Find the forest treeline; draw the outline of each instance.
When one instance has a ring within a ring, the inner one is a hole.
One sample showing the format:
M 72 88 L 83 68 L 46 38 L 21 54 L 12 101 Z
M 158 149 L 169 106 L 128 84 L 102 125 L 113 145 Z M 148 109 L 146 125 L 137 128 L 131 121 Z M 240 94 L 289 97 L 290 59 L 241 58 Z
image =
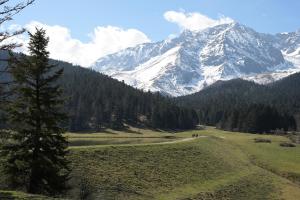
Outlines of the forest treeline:
M 157 93 L 145 92 L 134 88 L 100 73 L 64 62 L 59 62 L 59 65 L 64 68 L 64 72 L 63 76 L 60 80 L 67 98 L 66 109 L 70 116 L 69 127 L 71 131 L 77 131 L 90 129 L 95 130 L 105 127 L 109 127 L 117 129 L 122 127 L 123 123 L 134 125 L 141 125 L 154 128 L 169 129 L 187 129 L 194 128 L 198 122 L 198 118 L 196 113 L 193 109 L 177 106 L 173 99 L 165 97 Z
M 176 105 L 173 99 L 163 96 L 158 93 L 145 92 L 134 88 L 100 73 L 65 62 L 52 60 L 51 63 L 56 65 L 64 70 L 62 77 L 58 80 L 63 89 L 65 100 L 65 110 L 69 118 L 68 123 L 65 124 L 66 128 L 71 131 L 99 130 L 103 128 L 107 128 L 120 129 L 125 124 L 136 126 L 143 126 L 161 129 L 193 129 L 198 122 L 198 117 L 194 109 L 187 108 Z M 1 55 L 2 58 L 8 56 L 3 51 Z M 9 75 L 1 77 L 9 81 Z M 0 68 L 6 65 L 2 62 Z
M 299 88 L 300 84 L 300 72 L 278 81 L 267 85 L 260 85 L 253 82 L 240 79 L 236 79 L 227 81 L 220 81 L 195 94 L 177 98 L 178 105 L 186 106 L 190 106 L 190 108 L 196 109 L 201 124 L 213 125 L 225 130 L 239 131 L 256 133 L 271 132 L 276 130 L 287 131 L 300 130 L 300 92 Z
M 240 79 L 236 79 L 227 81 L 219 81 L 201 91 L 191 95 L 177 98 L 168 98 L 157 93 L 145 92 L 134 88 L 100 73 L 65 62 L 51 60 L 65 71 L 59 81 L 62 86 L 66 100 L 65 109 L 69 117 L 69 121 L 65 125 L 69 131 L 99 130 L 106 127 L 117 129 L 123 128 L 124 123 L 135 126 L 144 126 L 163 129 L 187 129 L 194 128 L 197 123 L 214 126 L 226 130 L 261 133 L 279 130 L 286 131 L 300 129 L 300 74 L 298 73 L 268 85 L 260 85 L 253 82 Z M 1 78 L 8 80 L 8 77 Z M 0 64 L 3 68 L 4 63 Z

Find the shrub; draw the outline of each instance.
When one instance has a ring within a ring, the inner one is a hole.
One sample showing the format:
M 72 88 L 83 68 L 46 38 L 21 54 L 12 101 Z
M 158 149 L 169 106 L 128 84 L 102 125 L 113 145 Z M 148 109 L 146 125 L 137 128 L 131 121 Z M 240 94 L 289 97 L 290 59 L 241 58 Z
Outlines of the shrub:
M 280 146 L 285 147 L 296 147 L 296 145 L 292 143 L 288 142 L 282 142 L 281 141 Z
M 294 133 L 290 133 L 290 135 L 289 133 L 287 137 L 294 143 L 299 144 L 300 144 L 300 134 Z
M 164 136 L 165 139 L 176 139 L 178 137 L 174 136 Z
M 256 143 L 271 143 L 271 140 L 270 139 L 260 138 L 255 138 L 254 141 Z

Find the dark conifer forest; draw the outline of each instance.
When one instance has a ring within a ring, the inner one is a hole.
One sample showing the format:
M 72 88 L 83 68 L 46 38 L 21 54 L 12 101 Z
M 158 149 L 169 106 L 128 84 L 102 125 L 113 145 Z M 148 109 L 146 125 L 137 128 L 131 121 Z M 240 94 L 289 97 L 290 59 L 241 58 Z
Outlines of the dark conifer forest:
M 266 85 L 261 85 L 248 81 L 240 79 L 236 79 L 227 81 L 220 81 L 195 94 L 177 98 L 178 103 L 196 109 L 201 124 L 204 124 L 216 126 L 222 129 L 257 133 L 270 132 L 277 130 L 290 131 L 297 129 L 299 130 L 300 120 L 300 74 L 298 73 L 273 83 Z
M 59 65 L 64 68 L 64 75 L 60 81 L 64 89 L 66 98 L 68 98 L 66 109 L 70 116 L 69 129 L 73 131 L 89 130 L 98 130 L 104 127 L 108 127 L 116 129 L 122 128 L 123 124 L 149 126 L 147 127 L 166 129 L 189 129 L 194 127 L 198 122 L 197 114 L 193 109 L 189 109 L 177 106 L 172 99 L 162 96 L 158 93 L 154 94 L 150 92 L 145 92 L 131 87 L 122 82 L 120 82 L 102 74 L 63 62 L 59 62 Z
M 65 125 L 68 130 L 73 131 L 85 131 L 83 130 L 97 131 L 103 128 L 108 128 L 119 129 L 124 128 L 124 124 L 136 126 L 144 126 L 152 128 L 165 129 L 193 129 L 198 122 L 198 117 L 196 113 L 193 109 L 177 106 L 173 99 L 161 95 L 157 93 L 145 92 L 131 87 L 122 82 L 120 82 L 100 73 L 65 62 L 52 60 L 51 62 L 64 70 L 63 74 L 59 81 L 63 89 L 66 100 L 65 109 L 69 117 L 69 121 Z M 1 67 L 5 66 L 4 62 Z M 5 56 L 4 52 L 1 56 Z M 7 75 L 5 79 L 9 79 Z
M 268 85 L 260 85 L 253 82 L 240 79 L 236 79 L 227 81 L 220 81 L 195 94 L 190 95 L 177 98 L 171 98 L 163 96 L 158 93 L 145 92 L 134 88 L 100 73 L 65 62 L 52 60 L 52 62 L 64 69 L 64 73 L 59 81 L 63 88 L 66 101 L 65 108 L 70 120 L 65 125 L 68 130 L 73 131 L 82 131 L 86 130 L 95 131 L 105 128 L 119 129 L 124 128 L 124 124 L 162 129 L 187 129 L 194 128 L 198 121 L 202 124 L 216 126 L 222 129 L 258 133 L 269 132 L 277 130 L 288 131 L 299 129 L 300 117 L 300 92 L 299 88 L 300 82 L 300 74 L 298 73 Z M 8 76 L 4 76 L 5 80 L 9 80 Z
M 253 82 L 240 79 L 236 79 L 227 81 L 220 81 L 195 94 L 190 95 L 177 98 L 171 98 L 163 96 L 158 93 L 145 92 L 134 88 L 100 73 L 65 62 L 52 60 L 52 62 L 65 70 L 62 77 L 59 81 L 63 88 L 66 101 L 65 108 L 70 120 L 65 125 L 69 131 L 82 131 L 86 130 L 95 131 L 105 128 L 119 129 L 124 128 L 124 124 L 162 129 L 187 129 L 194 128 L 199 121 L 202 124 L 216 126 L 221 129 L 256 133 L 271 132 L 276 130 L 287 131 L 299 130 L 300 116 L 300 74 L 298 73 L 268 85 L 260 85 Z M 8 75 L 4 79 L 9 80 Z

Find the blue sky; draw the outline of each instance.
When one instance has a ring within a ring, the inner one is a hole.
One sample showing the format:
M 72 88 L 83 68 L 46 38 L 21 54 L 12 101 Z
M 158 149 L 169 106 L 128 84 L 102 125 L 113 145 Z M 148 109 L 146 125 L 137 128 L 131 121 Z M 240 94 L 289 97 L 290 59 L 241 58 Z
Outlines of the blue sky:
M 71 30 L 73 36 L 82 40 L 88 40 L 87 35 L 94 27 L 111 25 L 126 28 L 135 28 L 147 34 L 151 40 L 157 41 L 166 38 L 169 34 L 178 32 L 178 27 L 174 24 L 167 22 L 163 16 L 164 12 L 171 10 L 177 11 L 184 10 L 187 12 L 199 12 L 212 18 L 216 18 L 220 15 L 224 15 L 251 27 L 260 32 L 274 33 L 288 31 L 294 31 L 300 28 L 300 0 L 104 0 L 87 0 L 83 1 L 77 0 L 36 0 L 35 5 L 28 8 L 15 18 L 15 22 L 19 24 L 25 24 L 32 20 L 36 20 L 51 25 L 61 25 L 67 27 Z
M 260 32 L 268 33 L 289 32 L 298 30 L 300 27 L 300 0 L 104 0 L 37 0 L 34 4 L 15 17 L 12 23 L 27 27 L 30 30 L 34 30 L 32 26 L 41 26 L 45 28 L 50 38 L 49 51 L 52 58 L 59 59 L 86 66 L 90 65 L 100 57 L 110 54 L 125 48 L 146 42 L 163 40 L 173 34 L 178 34 L 184 29 L 200 29 L 221 23 L 225 17 L 233 19 L 254 29 Z M 18 38 L 26 44 L 27 40 L 23 38 Z M 166 16 L 167 11 L 171 11 Z

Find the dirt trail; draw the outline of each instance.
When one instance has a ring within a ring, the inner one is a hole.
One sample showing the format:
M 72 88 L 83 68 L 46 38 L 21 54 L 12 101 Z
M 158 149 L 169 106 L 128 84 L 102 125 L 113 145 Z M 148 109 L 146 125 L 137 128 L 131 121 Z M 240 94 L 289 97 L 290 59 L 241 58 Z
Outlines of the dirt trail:
M 107 146 L 136 146 L 153 145 L 157 145 L 172 144 L 184 142 L 186 142 L 201 138 L 205 138 L 209 136 L 197 136 L 199 137 L 185 138 L 179 139 L 175 139 L 172 141 L 161 142 L 151 143 L 146 143 L 128 144 L 114 144 L 100 145 L 96 145 L 78 146 L 71 146 L 68 148 L 73 149 L 90 148 L 104 147 Z
M 205 138 L 209 136 L 197 136 L 199 137 L 185 138 L 181 139 L 177 139 L 173 141 L 169 141 L 156 143 L 146 143 L 149 144 L 169 144 L 176 143 L 185 142 L 200 138 Z

